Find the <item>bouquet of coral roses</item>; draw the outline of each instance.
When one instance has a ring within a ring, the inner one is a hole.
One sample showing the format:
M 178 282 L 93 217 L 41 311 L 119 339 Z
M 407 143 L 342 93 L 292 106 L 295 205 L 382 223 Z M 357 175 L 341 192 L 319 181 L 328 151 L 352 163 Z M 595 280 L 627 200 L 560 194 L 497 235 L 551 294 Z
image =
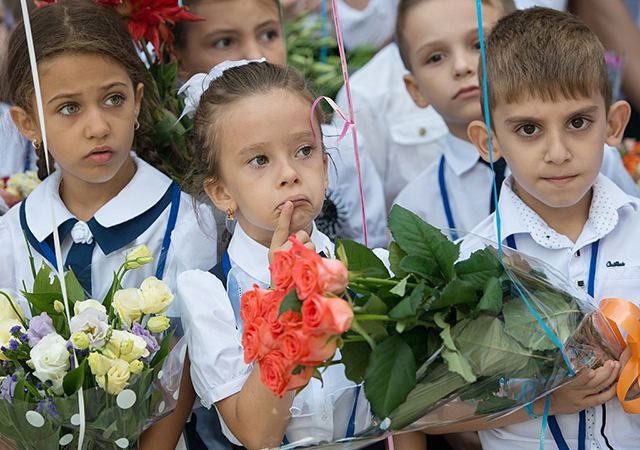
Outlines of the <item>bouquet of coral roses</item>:
M 33 289 L 21 292 L 29 306 L 25 312 L 11 295 L 0 292 L 0 435 L 14 442 L 21 449 L 56 449 L 62 447 L 78 448 L 80 439 L 84 441 L 82 448 L 128 448 L 135 445 L 140 434 L 154 420 L 169 412 L 175 405 L 182 367 L 172 351 L 172 358 L 167 358 L 172 337 L 169 318 L 164 314 L 174 298 L 167 285 L 154 277 L 147 278 L 138 289 L 123 289 L 121 283 L 125 274 L 151 261 L 152 257 L 145 245 L 131 251 L 114 277 L 110 291 L 102 302 L 86 298 L 84 291 L 71 271 L 63 275 L 67 301 L 64 305 L 61 281 L 45 263 L 34 276 Z
M 313 375 L 321 379 L 323 366 L 343 363 L 347 378 L 362 385 L 373 414 L 368 429 L 355 438 L 326 448 L 359 448 L 373 438 L 401 430 L 445 425 L 472 419 L 492 420 L 529 405 L 566 383 L 581 369 L 597 366 L 609 359 L 618 359 L 625 344 L 614 322 L 621 317 L 606 311 L 623 310 L 631 305 L 619 299 L 603 301 L 600 306 L 583 292 L 571 289 L 570 284 L 543 262 L 505 248 L 502 255 L 490 245 L 471 254 L 467 259 L 460 259 L 460 246 L 407 210 L 395 206 L 388 221 L 393 236 L 387 260 L 383 261 L 371 250 L 352 241 L 337 241 L 335 259 L 322 258 L 293 239 L 290 251 L 276 253 L 271 266 L 272 290 L 255 289 L 244 294 L 240 311 L 244 322 L 243 343 L 246 362 L 258 361 L 263 382 L 277 395 L 303 388 Z M 617 392 L 624 406 L 628 387 Z M 630 383 L 637 379 L 630 373 Z

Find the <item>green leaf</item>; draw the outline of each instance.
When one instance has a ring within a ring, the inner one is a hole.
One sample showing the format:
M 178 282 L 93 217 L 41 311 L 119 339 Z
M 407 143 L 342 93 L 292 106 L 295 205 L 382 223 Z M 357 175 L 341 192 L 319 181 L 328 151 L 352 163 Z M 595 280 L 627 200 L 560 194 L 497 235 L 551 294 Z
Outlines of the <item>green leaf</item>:
M 62 300 L 62 296 L 58 293 L 31 293 L 22 291 L 22 295 L 36 308 L 38 312 L 45 312 L 50 315 L 58 314 L 55 310 L 53 304 L 55 300 Z
M 363 306 L 358 309 L 358 313 L 366 314 L 370 314 L 381 315 L 387 314 L 388 310 L 386 303 L 380 299 L 377 295 L 371 294 L 366 302 Z
M 378 417 L 385 418 L 396 408 L 406 400 L 408 394 L 416 386 L 416 367 L 413 353 L 409 345 L 398 336 L 392 336 L 384 341 L 373 350 L 365 372 L 364 381 L 365 390 L 373 411 Z
M 478 290 L 483 290 L 488 279 L 493 278 L 498 278 L 503 272 L 503 268 L 498 258 L 488 249 L 483 249 L 473 253 L 468 259 L 459 262 L 455 264 L 455 271 L 458 278 L 466 282 Z
M 279 317 L 286 312 L 290 310 L 297 312 L 301 312 L 302 303 L 297 296 L 297 293 L 295 289 L 292 289 L 284 298 L 280 305 L 278 316 Z
M 403 278 L 409 274 L 401 267 L 401 261 L 408 255 L 400 247 L 395 241 L 391 241 L 389 248 L 389 260 L 391 271 L 399 278 Z
M 403 297 L 405 294 L 407 283 L 409 276 L 408 276 L 404 278 L 392 288 L 389 292 L 398 296 Z
M 447 285 L 443 290 L 439 298 L 434 301 L 431 305 L 431 310 L 435 310 L 455 305 L 468 304 L 474 304 L 477 300 L 476 289 L 471 285 L 459 279 L 455 279 L 450 282 Z
M 408 255 L 415 255 L 430 258 L 437 262 L 440 271 L 446 280 L 452 280 L 454 273 L 454 264 L 459 256 L 459 244 L 454 244 L 438 229 L 428 224 L 412 212 L 394 204 L 389 217 L 389 227 L 396 242 Z
M 175 331 L 173 328 L 165 337 L 163 340 L 159 350 L 154 356 L 149 366 L 154 369 L 161 364 L 168 355 L 169 354 L 170 348 Z
M 531 350 L 538 351 L 552 350 L 556 347 L 537 321 L 526 305 L 523 299 L 519 297 L 514 297 L 505 303 L 503 311 L 506 333 Z M 580 322 L 581 314 L 579 309 L 574 301 L 569 302 L 561 295 L 539 291 L 535 293 L 535 299 L 529 296 L 529 301 L 546 324 L 563 344 L 573 334 Z
M 502 310 L 503 304 L 503 295 L 502 286 L 500 280 L 493 277 L 488 279 L 485 285 L 484 293 L 479 302 L 477 307 L 478 311 L 483 311 L 497 316 Z
M 83 384 L 85 377 L 87 365 L 87 361 L 86 359 L 76 368 L 71 370 L 64 376 L 63 381 L 63 388 L 66 395 L 70 396 L 77 392 Z
M 440 336 L 442 340 L 445 347 L 451 350 L 457 350 L 455 344 L 451 335 L 451 328 L 450 324 L 446 322 L 440 313 L 436 313 L 434 316 L 434 320 L 437 326 L 441 329 Z
M 453 339 L 457 348 L 469 362 L 475 375 L 480 377 L 489 376 L 508 376 L 526 366 L 529 360 L 535 356 L 505 332 L 504 325 L 499 318 L 483 315 L 476 319 L 457 324 L 452 330 Z
M 114 276 L 111 285 L 107 294 L 102 303 L 106 309 L 108 314 L 109 320 L 110 322 L 115 316 L 115 312 L 113 311 L 112 304 L 113 298 L 116 292 L 120 289 L 122 289 L 119 279 L 116 272 L 114 272 Z
M 73 305 L 78 301 L 82 301 L 86 299 L 86 294 L 84 289 L 77 279 L 73 271 L 69 270 L 69 271 L 65 273 L 65 280 L 67 295 L 69 302 L 70 309 L 73 310 Z
M 446 363 L 450 371 L 458 374 L 464 378 L 466 382 L 472 383 L 476 381 L 476 377 L 473 372 L 471 366 L 464 356 L 461 355 L 458 351 L 454 351 L 447 348 L 442 350 L 442 356 Z
M 363 322 L 358 322 L 363 330 L 372 338 L 376 341 L 380 340 L 388 336 L 389 334 L 386 327 L 386 322 L 380 321 L 361 321 Z
M 353 241 L 347 240 L 337 240 L 336 247 L 341 247 L 345 255 L 348 262 L 348 270 L 353 273 L 357 273 L 358 275 L 368 277 L 385 278 L 389 278 L 389 273 L 383 262 L 378 258 L 372 250 L 363 245 Z
M 406 255 L 399 264 L 402 270 L 416 275 L 428 281 L 433 285 L 438 285 L 442 283 L 443 279 L 437 262 L 428 257 L 413 255 Z
M 410 295 L 398 303 L 389 313 L 390 319 L 399 320 L 415 317 L 417 311 L 423 300 L 425 291 L 425 286 L 423 282 L 420 282 L 416 288 L 412 291 Z
M 32 292 L 45 293 L 43 292 L 52 293 L 58 293 L 58 299 L 62 297 L 61 287 L 57 275 L 52 275 L 53 273 L 52 269 L 48 265 L 43 262 L 40 269 L 38 271 L 34 282 Z
M 365 342 L 352 342 L 344 344 L 340 351 L 342 356 L 341 359 L 344 363 L 345 367 L 345 373 L 348 379 L 357 384 L 361 383 L 363 381 L 366 368 L 368 364 L 371 353 L 371 347 Z

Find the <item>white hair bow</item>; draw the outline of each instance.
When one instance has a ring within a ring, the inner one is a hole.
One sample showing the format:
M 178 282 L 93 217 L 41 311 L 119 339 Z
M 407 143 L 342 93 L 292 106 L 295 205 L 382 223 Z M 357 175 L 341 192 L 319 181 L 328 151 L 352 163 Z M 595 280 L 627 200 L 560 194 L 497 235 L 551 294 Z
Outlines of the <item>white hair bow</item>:
M 178 94 L 185 94 L 185 107 L 178 120 L 182 119 L 186 115 L 192 116 L 197 109 L 202 95 L 208 88 L 211 82 L 223 75 L 225 71 L 229 69 L 246 65 L 252 63 L 261 63 L 266 61 L 265 57 L 260 59 L 252 60 L 241 59 L 243 60 L 227 60 L 213 67 L 208 74 L 200 73 L 194 75 L 179 89 Z

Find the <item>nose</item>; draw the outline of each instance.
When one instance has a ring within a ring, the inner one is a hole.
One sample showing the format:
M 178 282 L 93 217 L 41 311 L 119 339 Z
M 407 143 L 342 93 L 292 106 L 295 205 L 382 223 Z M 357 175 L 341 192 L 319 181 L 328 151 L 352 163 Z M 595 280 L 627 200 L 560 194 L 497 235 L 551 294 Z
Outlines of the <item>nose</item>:
M 570 149 L 564 140 L 561 132 L 548 132 L 548 137 L 546 145 L 545 162 L 560 165 L 570 160 L 572 156 Z
M 87 115 L 87 120 L 85 128 L 86 137 L 89 139 L 100 139 L 105 138 L 109 134 L 110 130 L 110 126 L 109 122 L 105 116 L 104 112 L 97 108 L 93 108 Z
M 454 53 L 453 58 L 453 69 L 455 78 L 460 78 L 472 75 L 475 75 L 476 67 L 478 63 L 477 55 L 471 55 L 469 51 L 459 50 Z
M 259 59 L 263 57 L 263 50 L 259 43 L 254 39 L 247 39 L 242 47 L 242 58 L 249 60 Z
M 288 159 L 286 159 L 281 162 L 280 168 L 279 187 L 286 187 L 284 186 L 299 184 L 301 180 L 299 173 L 296 169 L 292 161 Z

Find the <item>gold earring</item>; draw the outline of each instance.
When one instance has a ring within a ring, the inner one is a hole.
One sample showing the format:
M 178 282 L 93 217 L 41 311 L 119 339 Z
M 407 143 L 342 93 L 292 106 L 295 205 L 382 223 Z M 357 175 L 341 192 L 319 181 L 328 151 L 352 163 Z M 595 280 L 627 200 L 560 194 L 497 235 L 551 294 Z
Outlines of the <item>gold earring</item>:
M 140 123 L 139 123 L 138 119 L 136 119 L 134 127 L 134 130 L 138 130 L 140 127 Z
M 226 212 L 226 216 L 225 225 L 226 228 L 229 233 L 233 233 L 236 224 L 236 220 L 234 212 L 231 208 L 228 208 Z
M 35 150 L 39 149 L 39 142 L 37 138 L 33 138 L 31 142 Z

